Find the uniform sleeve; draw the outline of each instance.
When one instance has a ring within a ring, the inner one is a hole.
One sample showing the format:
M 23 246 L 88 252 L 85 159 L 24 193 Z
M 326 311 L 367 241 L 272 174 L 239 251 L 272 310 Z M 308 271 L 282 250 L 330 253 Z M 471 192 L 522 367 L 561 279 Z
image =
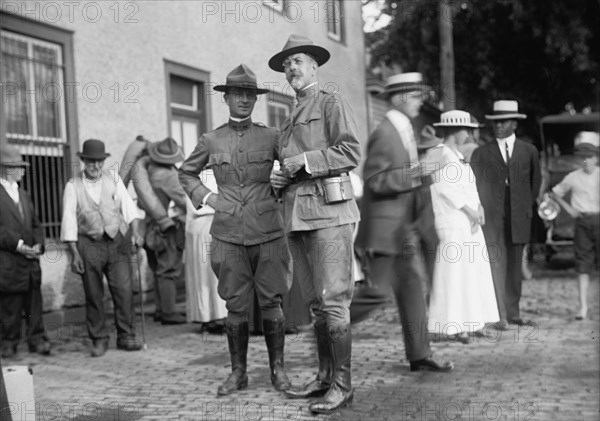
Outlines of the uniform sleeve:
M 202 136 L 199 140 L 194 150 L 188 158 L 182 164 L 178 171 L 179 181 L 184 191 L 190 198 L 195 208 L 198 209 L 202 206 L 202 199 L 212 191 L 203 184 L 199 176 L 200 172 L 204 170 L 209 158 L 209 151 L 206 136 Z
M 361 158 L 360 145 L 357 134 L 356 121 L 348 103 L 340 95 L 328 94 L 323 103 L 323 121 L 325 132 L 327 136 L 327 148 L 323 150 L 306 151 L 305 156 L 313 178 L 339 174 L 354 169 L 359 163 Z
M 164 179 L 163 189 L 164 193 L 174 202 L 176 206 L 184 210 L 187 208 L 187 201 L 186 203 L 187 196 L 184 190 L 179 181 L 178 174 L 176 171 L 169 171 L 168 176 Z
M 66 242 L 75 242 L 78 240 L 77 211 L 77 201 L 74 183 L 71 179 L 66 185 L 63 194 L 63 212 L 61 224 L 61 241 Z
M 119 176 L 116 184 L 117 196 L 119 198 L 121 205 L 121 211 L 124 219 L 127 224 L 130 224 L 133 220 L 137 219 L 141 219 L 141 215 L 138 208 L 133 201 Z

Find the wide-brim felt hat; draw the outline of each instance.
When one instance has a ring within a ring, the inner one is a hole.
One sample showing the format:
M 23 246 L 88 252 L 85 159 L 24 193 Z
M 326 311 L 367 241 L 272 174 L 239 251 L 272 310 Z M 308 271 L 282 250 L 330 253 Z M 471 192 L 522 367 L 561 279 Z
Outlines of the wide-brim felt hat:
M 580 156 L 588 157 L 589 156 L 596 156 L 600 155 L 600 148 L 597 146 L 593 144 L 589 143 L 579 143 L 575 148 L 575 152 L 574 150 L 575 155 Z
M 329 60 L 330 54 L 328 50 L 323 47 L 314 44 L 312 40 L 307 37 L 301 35 L 291 34 L 281 52 L 277 53 L 269 60 L 268 64 L 271 69 L 278 72 L 284 72 L 283 63 L 286 58 L 293 54 L 302 53 L 308 54 L 314 57 L 318 65 L 321 66 Z
M 244 64 L 241 64 L 235 68 L 227 75 L 225 84 L 215 86 L 213 90 L 226 93 L 232 89 L 252 91 L 257 94 L 263 94 L 269 92 L 269 90 L 258 87 L 256 75 L 249 67 Z
M 168 137 L 159 142 L 153 143 L 148 146 L 148 153 L 152 161 L 161 164 L 171 165 L 183 161 L 185 157 L 181 149 L 174 139 Z
M 0 144 L 0 166 L 7 167 L 27 167 L 31 165 L 22 159 L 22 157 L 19 151 L 15 146 L 8 144 Z
M 434 123 L 433 122 L 433 126 L 438 127 L 447 127 L 466 128 L 470 129 L 479 128 L 479 124 L 471 122 L 471 114 L 467 112 L 459 110 L 452 110 L 441 114 L 440 118 L 440 122 Z
M 394 75 L 387 78 L 383 91 L 376 95 L 380 98 L 388 98 L 392 95 L 398 93 L 408 93 L 413 92 L 424 93 L 430 91 L 431 87 L 423 82 L 422 74 L 418 72 L 408 72 Z
M 107 158 L 110 154 L 105 152 L 105 144 L 101 140 L 93 139 L 87 139 L 83 144 L 81 152 L 77 152 L 77 155 L 82 159 L 87 159 L 102 160 Z
M 519 113 L 518 102 L 513 100 L 500 100 L 494 102 L 492 114 L 485 115 L 485 118 L 491 120 L 521 119 L 526 119 L 527 117 L 525 114 Z
M 419 142 L 417 144 L 417 149 L 421 151 L 429 149 L 435 147 L 439 145 L 443 142 L 443 139 L 436 137 L 435 131 L 433 127 L 429 125 L 425 125 L 421 131 L 420 136 Z

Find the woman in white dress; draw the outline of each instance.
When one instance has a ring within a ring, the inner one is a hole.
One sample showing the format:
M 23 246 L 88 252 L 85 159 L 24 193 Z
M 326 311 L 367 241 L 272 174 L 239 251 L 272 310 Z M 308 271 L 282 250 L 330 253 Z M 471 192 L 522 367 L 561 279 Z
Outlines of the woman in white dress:
M 499 321 L 499 317 L 488 254 L 481 226 L 485 223 L 483 210 L 479 198 L 472 169 L 464 160 L 458 149 L 470 136 L 470 131 L 479 125 L 471 122 L 469 112 L 454 110 L 442 114 L 440 123 L 433 124 L 443 132 L 444 143 L 428 151 L 426 159 L 430 164 L 438 165 L 440 169 L 436 174 L 431 190 L 436 230 L 440 240 L 434 274 L 430 304 L 428 328 L 430 332 L 445 338 L 453 338 L 465 343 L 469 343 L 469 334 L 479 334 L 486 323 Z
M 217 292 L 218 280 L 211 267 L 210 258 L 211 235 L 209 233 L 215 211 L 208 205 L 196 210 L 188 197 L 187 203 L 185 256 L 186 302 L 187 322 L 202 322 L 209 332 L 218 333 L 220 325 L 225 326 L 219 322 L 227 317 L 227 311 L 225 301 L 221 299 Z M 217 185 L 212 170 L 205 170 L 200 175 L 203 183 L 214 192 L 217 193 Z

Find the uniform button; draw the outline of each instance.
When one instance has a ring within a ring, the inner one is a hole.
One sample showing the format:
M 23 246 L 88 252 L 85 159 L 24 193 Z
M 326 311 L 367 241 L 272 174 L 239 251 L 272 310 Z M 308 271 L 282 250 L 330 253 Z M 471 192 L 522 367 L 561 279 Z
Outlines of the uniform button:
M 238 132 L 238 136 L 241 137 L 243 137 L 244 133 L 242 132 Z
M 240 147 L 238 150 L 239 152 L 243 152 L 244 150 L 244 149 Z
M 244 166 L 240 166 L 240 170 L 243 171 L 245 167 Z
M 245 200 L 244 202 L 243 200 L 241 203 L 241 206 L 245 206 L 246 204 Z
M 242 183 L 240 185 L 241 188 L 245 187 L 245 185 L 246 184 Z

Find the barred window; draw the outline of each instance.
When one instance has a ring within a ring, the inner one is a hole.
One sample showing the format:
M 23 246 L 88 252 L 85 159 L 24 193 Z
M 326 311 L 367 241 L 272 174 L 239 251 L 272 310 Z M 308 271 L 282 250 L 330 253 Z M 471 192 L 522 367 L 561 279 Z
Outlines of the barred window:
M 326 20 L 327 26 L 328 36 L 334 40 L 342 42 L 343 40 L 343 7 L 342 0 L 327 0 L 326 7 Z

